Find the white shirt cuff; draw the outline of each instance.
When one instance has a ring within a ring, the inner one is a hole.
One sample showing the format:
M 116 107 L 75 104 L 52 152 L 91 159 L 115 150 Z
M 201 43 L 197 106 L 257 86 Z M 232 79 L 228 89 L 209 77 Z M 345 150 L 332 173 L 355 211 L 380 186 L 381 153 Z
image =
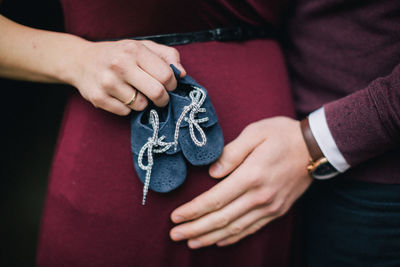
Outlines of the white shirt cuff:
M 336 169 L 340 172 L 344 172 L 351 167 L 347 162 L 338 148 L 329 129 L 326 119 L 325 112 L 324 108 L 322 107 L 313 112 L 309 116 L 309 122 L 310 128 L 322 152 L 327 159 L 331 164 Z

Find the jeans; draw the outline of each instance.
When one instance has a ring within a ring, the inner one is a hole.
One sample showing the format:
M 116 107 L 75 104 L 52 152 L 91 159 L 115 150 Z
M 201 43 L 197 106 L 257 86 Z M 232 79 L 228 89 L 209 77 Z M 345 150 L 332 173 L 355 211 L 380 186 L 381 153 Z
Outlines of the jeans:
M 303 266 L 394 266 L 400 266 L 400 185 L 377 184 L 336 178 L 323 181 L 315 181 L 305 195 L 303 209 L 301 258 Z

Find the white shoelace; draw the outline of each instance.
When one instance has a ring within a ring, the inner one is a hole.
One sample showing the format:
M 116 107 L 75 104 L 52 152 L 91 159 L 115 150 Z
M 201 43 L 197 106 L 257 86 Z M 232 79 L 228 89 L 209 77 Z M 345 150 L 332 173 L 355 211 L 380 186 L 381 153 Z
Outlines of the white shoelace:
M 177 121 L 174 136 L 174 148 L 176 152 L 178 141 L 180 126 L 184 119 L 189 125 L 189 131 L 191 138 L 196 145 L 200 147 L 204 146 L 207 142 L 206 136 L 203 130 L 199 125 L 199 123 L 207 122 L 210 119 L 207 117 L 200 119 L 194 119 L 198 112 L 206 112 L 206 108 L 201 108 L 206 98 L 206 93 L 201 87 L 193 86 L 194 90 L 190 91 L 189 96 L 192 102 L 187 106 L 185 106 L 180 116 Z M 195 127 L 201 135 L 201 141 L 198 140 L 194 132 Z M 190 116 L 186 116 L 188 112 Z
M 150 182 L 151 175 L 153 164 L 154 164 L 153 159 L 153 153 L 163 153 L 167 151 L 175 142 L 164 142 L 165 136 L 158 137 L 159 125 L 159 118 L 157 113 L 153 108 L 150 112 L 150 116 L 149 120 L 153 128 L 153 136 L 148 138 L 148 142 L 144 144 L 139 153 L 138 160 L 138 164 L 141 169 L 146 171 L 145 183 L 143 189 L 143 194 L 142 205 L 145 205 L 147 195 Z M 147 149 L 147 165 L 143 165 L 143 156 Z

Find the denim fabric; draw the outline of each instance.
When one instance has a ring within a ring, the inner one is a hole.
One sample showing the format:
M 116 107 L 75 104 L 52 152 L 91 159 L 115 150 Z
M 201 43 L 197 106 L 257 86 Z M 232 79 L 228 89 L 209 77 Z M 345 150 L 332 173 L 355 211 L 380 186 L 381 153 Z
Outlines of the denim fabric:
M 315 181 L 304 197 L 303 245 L 304 266 L 385 266 L 400 266 L 400 185 L 377 184 L 351 180 L 344 180 L 339 177 L 326 181 Z

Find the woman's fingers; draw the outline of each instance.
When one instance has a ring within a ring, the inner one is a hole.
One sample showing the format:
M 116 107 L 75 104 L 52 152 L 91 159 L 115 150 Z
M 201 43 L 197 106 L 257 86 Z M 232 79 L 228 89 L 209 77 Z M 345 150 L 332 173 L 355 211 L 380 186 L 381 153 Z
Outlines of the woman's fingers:
M 180 77 L 184 77 L 186 75 L 186 71 L 183 67 L 180 62 L 180 56 L 178 50 L 172 47 L 161 45 L 151 41 L 143 41 L 143 44 L 151 50 L 166 62 L 169 64 L 173 64 L 176 67 L 181 71 Z
M 114 98 L 110 96 L 99 94 L 99 95 L 92 98 L 91 101 L 94 106 L 98 108 L 101 108 L 107 111 L 121 116 L 125 116 L 129 114 L 131 110 L 128 106 L 123 104 L 119 99 Z
M 135 100 L 131 103 L 129 104 L 128 102 L 127 106 L 136 111 L 140 111 L 144 110 L 147 106 L 148 105 L 148 101 L 146 97 L 140 92 L 136 89 L 133 89 L 136 91 L 136 95 Z M 124 102 L 126 103 L 129 101 L 131 101 L 133 96 L 131 96 L 131 97 L 128 101 Z
M 138 90 L 155 104 L 156 106 L 163 107 L 167 105 L 169 100 L 169 96 L 163 85 L 139 67 L 135 66 L 133 69 L 127 70 L 126 76 L 124 78 L 127 83 L 134 87 Z
M 136 89 L 131 86 L 127 84 L 121 84 L 113 88 L 108 90 L 110 95 L 119 100 L 128 107 L 134 110 L 139 111 L 144 110 L 148 104 L 148 102 L 145 96 Z M 133 102 L 129 105 L 127 104 L 132 101 Z M 134 99 L 133 101 L 131 100 Z
M 167 91 L 172 91 L 176 89 L 177 83 L 173 72 L 171 68 L 167 62 L 163 60 L 160 56 L 156 54 L 145 46 L 143 45 L 140 51 L 137 55 L 137 62 L 138 66 L 146 72 L 161 84 L 162 84 Z
M 169 99 L 168 91 L 174 90 L 178 84 L 171 68 L 169 64 L 174 64 L 180 66 L 179 61 L 179 54 L 176 49 L 163 46 L 147 41 L 122 40 L 115 42 L 105 42 L 91 43 L 82 52 L 76 72 L 71 80 L 71 84 L 78 88 L 81 94 L 95 106 L 103 108 L 108 100 L 107 96 L 111 96 L 119 100 L 123 105 L 129 103 L 135 93 L 134 89 L 138 90 L 137 97 L 128 108 L 136 110 L 143 110 L 150 100 L 157 106 L 162 107 L 167 106 Z M 112 107 L 108 106 L 106 110 L 115 110 L 115 102 Z M 123 112 L 120 107 L 117 114 L 127 113 L 126 108 Z

